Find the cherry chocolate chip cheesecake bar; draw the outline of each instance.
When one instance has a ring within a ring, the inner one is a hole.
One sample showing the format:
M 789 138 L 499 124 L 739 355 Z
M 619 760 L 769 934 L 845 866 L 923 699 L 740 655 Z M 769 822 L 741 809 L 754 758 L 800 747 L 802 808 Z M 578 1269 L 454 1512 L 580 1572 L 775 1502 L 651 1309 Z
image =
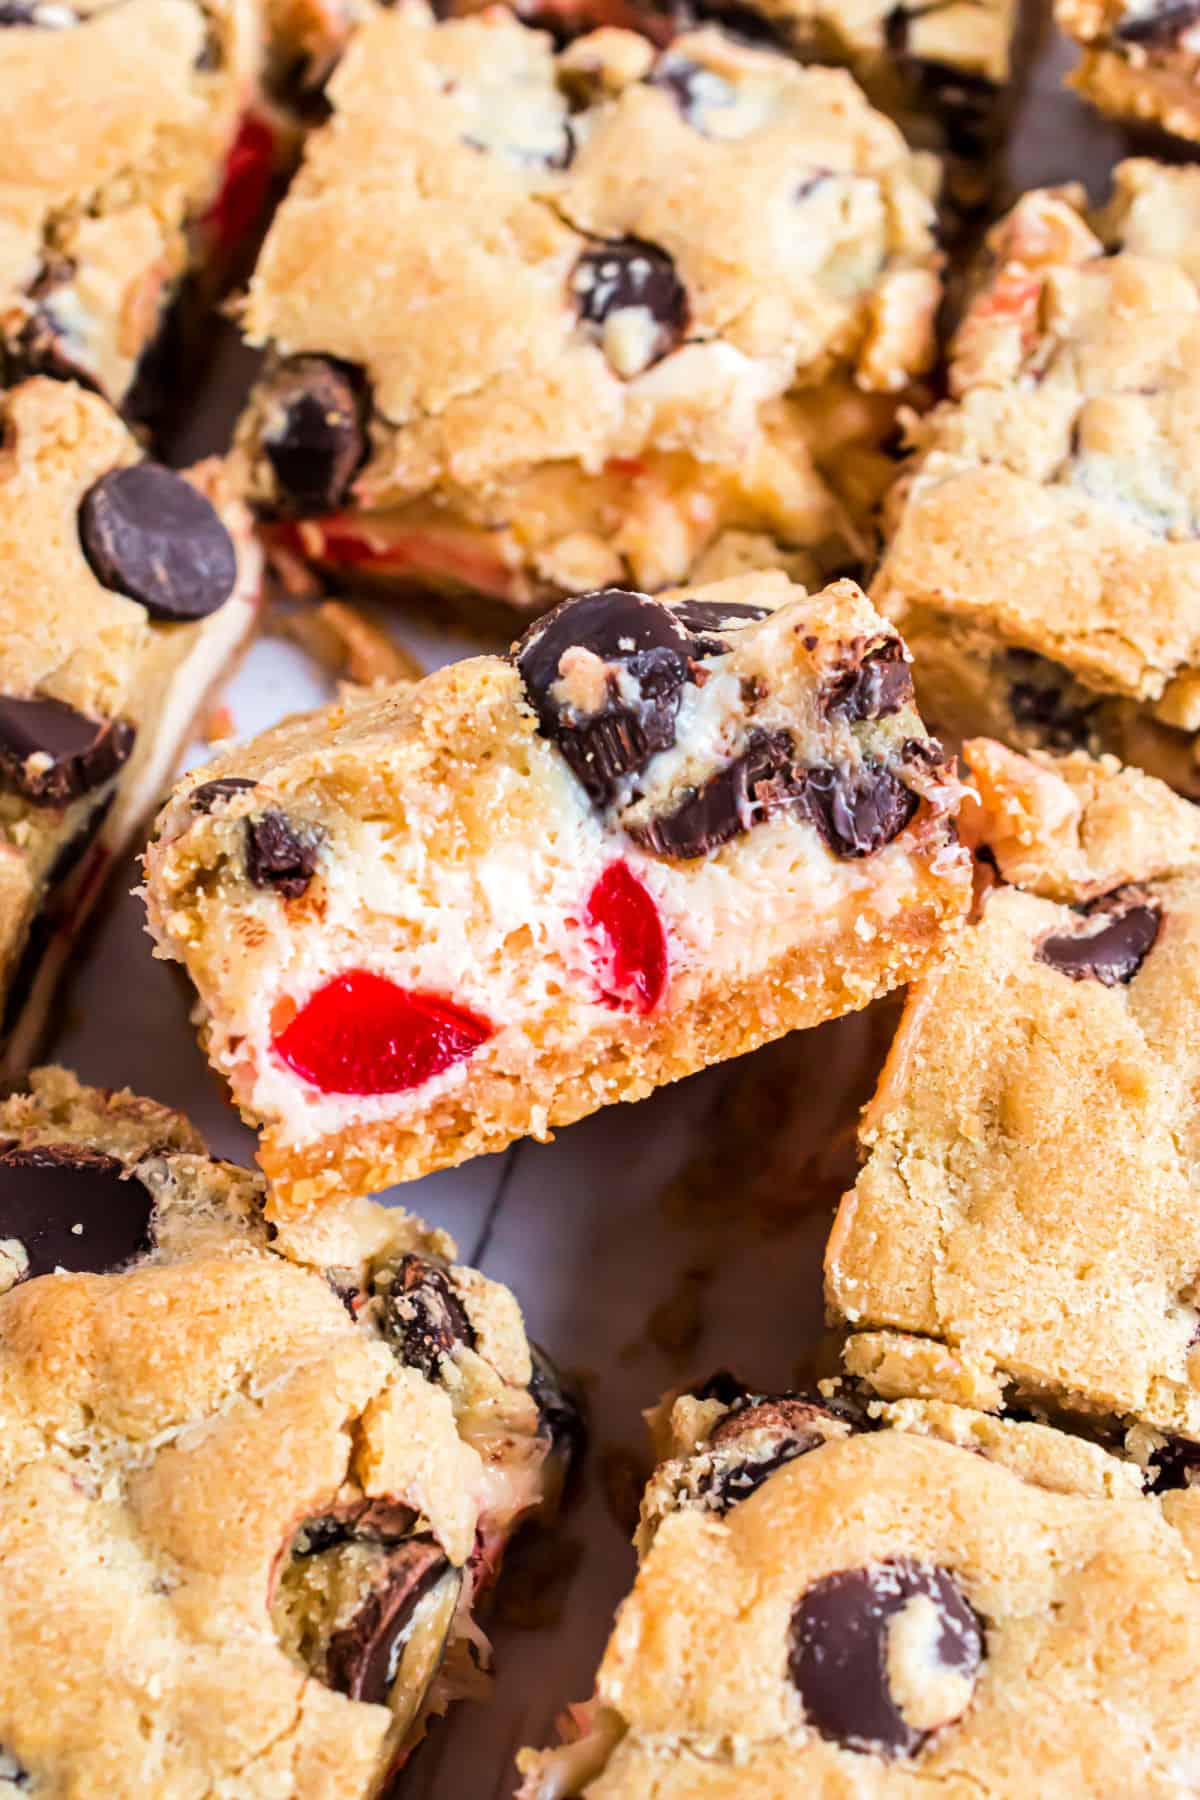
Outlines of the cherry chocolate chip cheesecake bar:
M 71 383 L 36 378 L 0 394 L 0 853 L 0 1071 L 18 1074 L 36 1055 L 57 981 L 103 884 L 159 802 L 205 703 L 251 635 L 257 616 L 261 561 L 244 507 L 232 496 L 220 463 L 205 463 L 184 476 L 142 458 L 131 434 L 102 400 Z
M 939 282 L 930 158 L 915 155 L 842 70 L 809 69 L 709 29 L 682 35 L 664 52 L 633 32 L 601 31 L 562 50 L 502 8 L 442 24 L 415 3 L 364 22 L 327 87 L 333 117 L 309 138 L 303 164 L 268 233 L 241 316 L 248 340 L 269 353 L 237 433 L 247 491 L 266 515 L 279 554 L 388 589 L 418 589 L 454 601 L 539 612 L 564 595 L 616 582 L 649 589 L 779 566 L 811 586 L 864 560 L 875 501 L 894 470 L 884 450 L 901 393 L 931 366 Z M 339 280 L 328 281 L 328 244 L 339 242 Z
M 486 1685 L 490 1648 L 475 1613 L 521 1520 L 554 1511 L 575 1433 L 572 1409 L 544 1355 L 528 1342 L 513 1294 L 455 1260 L 452 1240 L 403 1212 L 356 1198 L 299 1226 L 267 1226 L 261 1177 L 211 1157 L 186 1119 L 146 1099 L 82 1087 L 63 1069 L 42 1069 L 0 1112 L 0 1411 L 4 1483 L 0 1495 L 0 1785 L 25 1793 L 109 1795 L 114 1800 L 224 1793 L 242 1800 L 377 1800 L 437 1712 Z
M 181 347 L 173 306 L 189 274 L 209 292 L 225 280 L 261 220 L 277 155 L 273 130 L 257 99 L 262 60 L 258 0 L 7 0 L 0 7 L 0 381 L 13 382 L 35 373 L 74 378 L 95 389 L 122 410 L 151 410 L 182 377 L 170 354 Z
M 260 1154 L 279 1214 L 424 1173 L 553 1127 L 867 1002 L 913 975 L 966 908 L 971 866 L 954 833 L 957 780 L 913 708 L 904 647 L 848 580 L 810 597 L 779 574 L 735 579 L 664 601 L 618 589 L 577 597 L 531 628 L 509 657 L 484 656 L 286 723 L 187 779 L 164 812 L 145 859 L 150 922 L 162 954 L 182 960 L 198 993 L 205 1046 L 245 1116 L 263 1127 Z
M 948 1404 L 852 1405 L 836 1395 L 750 1394 L 726 1374 L 676 1402 L 657 1423 L 661 1461 L 643 1500 L 639 1575 L 618 1613 L 589 1704 L 571 1709 L 566 1742 L 558 1749 L 522 1752 L 520 1800 L 734 1800 L 753 1794 L 834 1799 L 939 1791 L 1020 1800 L 1032 1792 L 1084 1798 L 1114 1792 L 1113 1769 L 1129 1794 L 1184 1794 L 1200 1717 L 1200 1692 L 1194 1679 L 1200 1624 L 1194 1594 L 1200 1545 L 1200 1492 L 1144 1497 L 1137 1470 L 1101 1448 L 1040 1424 L 998 1420 Z
M 1200 797 L 1200 307 L 1200 169 L 1135 160 L 1118 167 L 1108 207 L 1089 213 L 1080 189 L 1028 193 L 992 232 L 978 287 L 952 349 L 949 400 L 910 426 L 916 453 L 889 500 L 894 525 L 872 595 L 905 635 L 914 656 L 918 696 L 932 726 L 960 739 L 983 731 L 1021 748 L 1108 750 Z
M 1159 1488 L 1181 1484 L 1200 1463 L 1200 1239 L 1192 1142 L 1196 1127 L 1195 1011 L 1200 990 L 1200 812 L 1159 783 L 1110 759 L 1025 757 L 987 740 L 965 750 L 980 803 L 963 809 L 963 829 L 984 847 L 999 872 L 977 919 L 913 985 L 883 1078 L 861 1125 L 865 1167 L 841 1205 L 827 1251 L 827 1296 L 835 1319 L 854 1328 L 847 1366 L 882 1392 L 933 1396 L 988 1407 L 1036 1407 L 1125 1445 Z

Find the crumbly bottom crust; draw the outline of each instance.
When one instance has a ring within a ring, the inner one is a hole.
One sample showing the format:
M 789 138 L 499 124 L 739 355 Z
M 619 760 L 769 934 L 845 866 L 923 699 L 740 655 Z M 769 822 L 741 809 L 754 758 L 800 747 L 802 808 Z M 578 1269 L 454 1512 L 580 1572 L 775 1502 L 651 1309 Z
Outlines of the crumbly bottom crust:
M 858 1009 L 919 973 L 958 914 L 958 885 L 945 883 L 882 939 L 847 934 L 793 948 L 751 983 L 732 982 L 703 994 L 664 1025 L 631 1021 L 627 1038 L 597 1061 L 586 1039 L 574 1055 L 563 1055 L 560 1044 L 540 1057 L 530 1082 L 485 1075 L 466 1082 L 412 1123 L 356 1123 L 301 1147 L 290 1144 L 285 1129 L 268 1125 L 260 1138 L 259 1160 L 271 1186 L 268 1215 L 279 1218 L 458 1164 L 529 1135 L 548 1141 L 553 1131 L 616 1101 L 636 1101 L 711 1064 L 742 1055 L 782 1035 Z

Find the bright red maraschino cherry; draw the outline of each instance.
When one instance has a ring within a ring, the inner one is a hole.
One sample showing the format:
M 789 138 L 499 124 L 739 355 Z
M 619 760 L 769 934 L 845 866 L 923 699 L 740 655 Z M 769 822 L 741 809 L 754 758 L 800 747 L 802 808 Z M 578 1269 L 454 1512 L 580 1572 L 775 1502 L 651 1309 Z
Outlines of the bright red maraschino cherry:
M 586 916 L 605 950 L 599 977 L 601 992 L 608 1003 L 648 1013 L 656 1006 L 665 989 L 668 967 L 667 940 L 660 915 L 651 894 L 626 862 L 611 863 L 593 886 L 587 902 Z
M 229 255 L 243 243 L 265 212 L 274 170 L 275 140 L 270 126 L 250 113 L 242 117 L 235 139 L 227 158 L 221 185 L 201 224 L 223 254 Z
M 395 1093 L 416 1088 L 470 1055 L 494 1034 L 491 1023 L 436 994 L 409 990 L 373 973 L 359 970 L 343 974 L 319 989 L 273 1039 L 273 1050 L 296 1073 L 326 1093 L 365 1095 Z

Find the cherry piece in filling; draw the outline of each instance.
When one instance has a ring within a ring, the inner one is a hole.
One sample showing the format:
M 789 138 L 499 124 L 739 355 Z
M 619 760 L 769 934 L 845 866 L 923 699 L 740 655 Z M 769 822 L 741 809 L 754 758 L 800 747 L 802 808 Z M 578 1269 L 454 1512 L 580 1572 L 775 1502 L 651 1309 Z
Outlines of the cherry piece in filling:
M 248 113 L 243 116 L 226 161 L 220 188 L 202 221 L 202 226 L 222 255 L 229 255 L 245 240 L 264 214 L 272 181 L 275 150 L 274 134 L 266 122 Z
M 434 993 L 409 991 L 382 977 L 362 970 L 345 973 L 319 989 L 272 1041 L 273 1051 L 296 1073 L 326 1093 L 353 1094 L 395 1093 L 414 1089 L 473 1053 L 494 1034 L 492 1024 Z
M 660 915 L 651 895 L 626 862 L 612 862 L 593 886 L 586 905 L 586 918 L 601 943 L 602 953 L 599 978 L 602 995 L 609 1004 L 649 1013 L 661 998 L 667 981 L 668 957 L 666 936 Z

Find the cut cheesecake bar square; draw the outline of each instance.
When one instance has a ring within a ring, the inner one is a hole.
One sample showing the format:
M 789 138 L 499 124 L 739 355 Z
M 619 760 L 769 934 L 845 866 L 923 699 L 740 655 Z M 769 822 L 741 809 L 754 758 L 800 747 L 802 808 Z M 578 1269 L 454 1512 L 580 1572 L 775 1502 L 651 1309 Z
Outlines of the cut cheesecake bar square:
M 826 1256 L 827 1297 L 835 1318 L 853 1329 L 848 1366 L 886 1393 L 925 1394 L 995 1408 L 1033 1406 L 1079 1418 L 1128 1446 L 1165 1486 L 1200 1457 L 1200 1219 L 1196 1182 L 1196 1008 L 1200 987 L 1200 812 L 1143 773 L 1082 755 L 1024 757 L 986 740 L 967 744 L 966 756 L 980 799 L 963 811 L 963 830 L 984 848 L 999 874 L 977 918 L 913 986 L 880 1086 L 862 1121 L 863 1172 L 841 1204 Z
M 142 1097 L 81 1087 L 65 1070 L 47 1068 L 0 1106 L 0 1491 L 0 1785 L 4 1790 L 105 1795 L 114 1800 L 224 1793 L 239 1800 L 376 1800 L 438 1712 L 486 1687 L 490 1648 L 476 1615 L 519 1523 L 554 1510 L 579 1422 L 548 1361 L 527 1339 L 514 1295 L 456 1260 L 453 1241 L 404 1212 L 355 1199 L 302 1227 L 266 1225 L 261 1177 L 212 1157 L 185 1118 Z
M 0 1070 L 16 1074 L 35 1057 L 51 999 L 79 930 L 112 869 L 160 801 L 206 700 L 248 640 L 256 619 L 261 562 L 247 511 L 231 494 L 220 463 L 203 464 L 184 477 L 142 457 L 128 429 L 100 398 L 68 382 L 36 378 L 0 394 Z
M 1189 0 L 1055 0 L 1055 17 L 1061 29 L 1082 46 L 1082 56 L 1069 77 L 1070 85 L 1104 112 L 1127 121 L 1154 124 L 1187 140 L 1200 140 L 1200 41 L 1196 29 L 1200 14 Z
M 744 40 L 776 48 L 805 63 L 847 68 L 875 106 L 899 124 L 910 144 L 936 153 L 945 161 L 950 199 L 972 206 L 988 196 L 995 176 L 993 161 L 999 146 L 1012 92 L 1020 10 L 1018 0 L 944 0 L 936 5 L 892 3 L 888 0 L 688 0 L 525 0 L 514 9 L 525 19 L 563 38 L 605 27 L 635 28 L 664 48 L 676 34 L 709 22 Z M 481 10 L 481 0 L 452 0 L 446 9 L 453 17 Z
M 734 1800 L 750 1794 L 822 1800 L 935 1792 L 1024 1800 L 1032 1792 L 1087 1796 L 1114 1792 L 1113 1768 L 1130 1794 L 1184 1794 L 1200 1717 L 1193 1662 L 1200 1649 L 1200 1613 L 1195 1600 L 1200 1494 L 1144 1497 L 1136 1469 L 1096 1447 L 1042 1425 L 995 1420 L 963 1408 L 910 1402 L 863 1411 L 835 1396 L 749 1393 L 724 1375 L 676 1403 L 659 1430 L 664 1456 L 643 1501 L 640 1572 L 616 1619 L 589 1704 L 573 1708 L 567 1742 L 556 1750 L 522 1752 L 520 1800 Z
M 269 355 L 237 434 L 247 490 L 270 520 L 277 547 L 331 575 L 529 612 L 584 589 L 616 582 L 649 589 L 779 565 L 810 585 L 863 560 L 869 546 L 868 513 L 893 469 L 881 447 L 893 427 L 898 394 L 930 367 L 939 285 L 930 159 L 915 155 L 843 71 L 807 68 L 709 29 L 681 35 L 663 52 L 633 32 L 600 31 L 562 50 L 501 7 L 441 24 L 416 4 L 372 16 L 355 34 L 327 89 L 333 117 L 309 138 L 303 164 L 269 231 L 242 313 L 245 335 Z M 337 280 L 329 280 L 329 244 L 338 242 Z
M 273 130 L 257 100 L 262 61 L 259 0 L 7 0 L 0 12 L 0 380 L 11 383 L 36 373 L 76 378 L 121 408 L 141 412 L 156 401 L 155 380 L 169 386 L 181 373 L 169 365 L 171 309 L 189 273 L 214 287 L 229 273 L 263 212 L 276 152 Z
M 958 738 L 985 731 L 1019 748 L 1108 750 L 1200 796 L 1196 749 L 1200 718 L 1200 268 L 1200 170 L 1137 160 L 1120 165 L 1108 208 L 1088 214 L 1080 189 L 1028 193 L 992 234 L 979 285 L 957 335 L 950 367 L 952 398 L 910 427 L 916 454 L 889 500 L 891 534 L 872 595 L 904 633 L 914 655 L 918 694 L 932 725 Z
M 247 1119 L 263 1127 L 259 1154 L 281 1216 L 355 1189 L 375 1189 L 551 1128 L 857 1006 L 911 977 L 965 910 L 971 869 L 953 828 L 959 785 L 913 707 L 904 647 L 849 581 L 809 596 L 778 574 L 736 579 L 663 601 L 617 589 L 569 600 L 532 628 L 508 657 L 484 656 L 286 723 L 186 779 L 163 814 L 145 860 L 150 923 L 162 954 L 182 960 L 197 992 L 206 1049 Z

